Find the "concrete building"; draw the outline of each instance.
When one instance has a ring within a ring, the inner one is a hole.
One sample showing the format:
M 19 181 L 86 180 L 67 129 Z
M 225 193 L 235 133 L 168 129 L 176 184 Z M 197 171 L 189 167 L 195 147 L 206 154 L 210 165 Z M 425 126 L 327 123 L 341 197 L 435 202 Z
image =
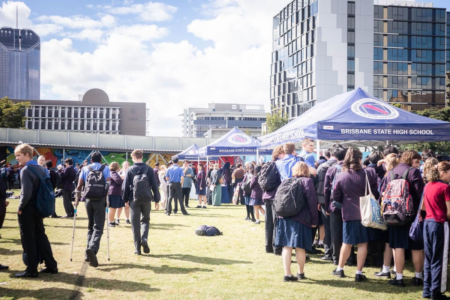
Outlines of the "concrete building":
M 316 103 L 359 87 L 387 102 L 400 103 L 408 110 L 415 110 L 433 107 L 440 108 L 445 106 L 445 64 L 448 59 L 447 71 L 450 71 L 450 58 L 446 58 L 446 48 L 450 48 L 450 43 L 446 43 L 446 10 L 441 8 L 433 8 L 432 4 L 408 1 L 376 0 L 296 0 L 291 2 L 273 18 L 273 48 L 271 70 L 271 84 L 270 95 L 272 112 L 281 111 L 282 115 L 292 119 L 300 115 Z
M 14 99 L 40 99 L 40 37 L 33 31 L 29 29 L 14 29 L 10 27 L 0 27 L 0 98 L 7 97 Z
M 128 102 L 110 102 L 108 96 L 103 90 L 97 89 L 91 89 L 85 93 L 81 101 L 39 100 L 27 100 L 11 99 L 15 102 L 30 101 L 31 107 L 25 111 L 26 123 L 24 128 L 31 129 L 61 130 L 90 133 L 119 134 L 145 136 L 148 124 L 146 107 L 146 103 Z
M 185 109 L 182 115 L 182 131 L 184 137 L 203 137 L 205 133 L 211 129 L 225 129 L 229 130 L 236 127 L 245 132 L 248 130 L 253 135 L 259 136 L 261 131 L 261 124 L 265 122 L 267 113 L 265 112 L 264 105 L 236 104 L 219 103 L 209 103 L 207 108 L 191 108 Z

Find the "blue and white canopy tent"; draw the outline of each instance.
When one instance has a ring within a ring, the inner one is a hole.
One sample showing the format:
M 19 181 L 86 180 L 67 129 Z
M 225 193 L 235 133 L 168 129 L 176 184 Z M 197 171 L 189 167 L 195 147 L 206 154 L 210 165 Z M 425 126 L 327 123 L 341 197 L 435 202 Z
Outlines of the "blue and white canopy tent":
M 236 127 L 234 128 L 214 142 L 204 148 L 200 149 L 200 153 L 209 157 L 213 155 L 222 156 L 229 156 L 252 155 L 271 155 L 272 150 L 268 149 L 259 149 L 259 140 L 253 138 L 249 136 Z
M 200 149 L 196 144 L 194 144 L 188 148 L 180 153 L 172 157 L 172 159 L 177 158 L 180 160 L 197 160 L 198 164 L 201 161 L 207 161 L 208 159 L 207 157 L 201 154 Z M 209 159 L 214 160 L 219 160 L 219 157 L 212 157 Z
M 317 141 L 320 150 L 320 141 L 327 141 L 331 143 L 345 141 L 357 146 L 372 146 L 384 144 L 387 140 L 393 143 L 407 143 L 441 141 L 450 141 L 450 123 L 421 116 L 393 106 L 370 95 L 360 88 L 353 91 L 339 95 L 318 104 L 288 124 L 274 132 L 259 138 L 261 142 L 259 147 L 270 148 L 288 142 L 298 142 L 307 137 Z

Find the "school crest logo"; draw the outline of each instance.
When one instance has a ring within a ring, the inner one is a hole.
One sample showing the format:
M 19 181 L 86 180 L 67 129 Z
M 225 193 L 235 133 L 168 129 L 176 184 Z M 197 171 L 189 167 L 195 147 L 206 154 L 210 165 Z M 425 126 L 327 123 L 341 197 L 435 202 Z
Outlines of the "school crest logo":
M 363 99 L 359 100 L 352 104 L 351 108 L 354 113 L 362 117 L 370 119 L 387 120 L 392 119 L 396 119 L 399 115 L 398 111 L 392 106 L 386 103 L 372 99 L 368 98 Z
M 232 134 L 228 139 L 229 142 L 235 145 L 246 145 L 251 143 L 251 138 L 247 136 L 240 133 L 234 133 L 236 134 Z

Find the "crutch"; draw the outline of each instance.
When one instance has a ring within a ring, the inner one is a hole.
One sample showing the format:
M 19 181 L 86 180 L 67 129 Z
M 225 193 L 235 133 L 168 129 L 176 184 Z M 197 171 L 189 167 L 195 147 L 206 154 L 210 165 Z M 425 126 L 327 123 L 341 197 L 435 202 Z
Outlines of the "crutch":
M 79 201 L 81 191 L 76 191 L 75 194 L 75 203 L 74 214 L 73 227 L 72 240 L 71 249 L 70 260 L 72 263 L 73 248 L 74 244 L 75 230 L 76 221 L 77 213 L 77 208 Z
M 106 217 L 107 235 L 107 256 L 109 262 L 110 260 L 110 252 L 109 245 L 110 247 L 109 234 L 109 198 L 110 197 L 106 196 L 107 205 L 106 210 Z

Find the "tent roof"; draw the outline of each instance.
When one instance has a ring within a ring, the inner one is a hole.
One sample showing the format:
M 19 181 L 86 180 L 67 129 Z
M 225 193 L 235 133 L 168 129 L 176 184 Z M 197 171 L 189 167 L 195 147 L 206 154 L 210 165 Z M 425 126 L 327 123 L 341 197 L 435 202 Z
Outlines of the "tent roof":
M 213 155 L 224 156 L 247 155 L 255 155 L 259 145 L 259 141 L 249 136 L 236 127 L 234 128 L 217 140 L 212 143 L 206 147 L 206 153 L 208 156 Z M 262 155 L 271 154 L 273 151 L 269 150 L 262 149 L 258 151 Z
M 307 137 L 315 140 L 336 141 L 380 141 L 393 140 L 401 142 L 417 142 L 450 140 L 450 123 L 421 116 L 395 107 L 368 94 L 363 89 L 359 89 L 339 95 L 318 104 L 285 126 L 270 134 L 260 137 L 261 142 L 260 147 L 271 147 L 288 142 L 297 142 Z

